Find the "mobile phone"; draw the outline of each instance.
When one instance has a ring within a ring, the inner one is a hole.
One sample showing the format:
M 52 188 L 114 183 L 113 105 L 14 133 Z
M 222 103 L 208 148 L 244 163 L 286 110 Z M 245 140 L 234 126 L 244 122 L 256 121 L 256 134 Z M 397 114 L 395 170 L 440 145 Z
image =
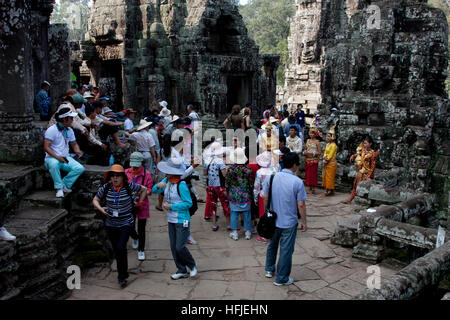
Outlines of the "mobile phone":
M 66 157 L 62 157 L 65 163 L 69 163 Z

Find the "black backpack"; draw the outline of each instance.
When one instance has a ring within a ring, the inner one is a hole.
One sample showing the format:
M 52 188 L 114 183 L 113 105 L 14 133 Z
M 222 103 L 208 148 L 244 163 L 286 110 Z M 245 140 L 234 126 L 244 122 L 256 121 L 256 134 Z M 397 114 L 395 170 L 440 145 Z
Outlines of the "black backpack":
M 269 193 L 268 204 L 268 208 L 260 219 L 257 226 L 257 231 L 260 236 L 270 240 L 273 236 L 275 232 L 277 215 L 274 211 L 270 210 L 271 199 L 272 195 L 272 185 L 275 174 L 270 176 L 270 180 Z
M 196 197 L 191 188 L 190 184 L 185 180 L 181 180 L 177 185 L 177 190 L 178 194 L 180 197 L 181 198 L 179 187 L 181 182 L 183 181 L 187 184 L 190 194 L 192 201 L 192 205 L 189 209 L 189 212 L 190 216 L 193 216 L 198 209 L 198 202 Z

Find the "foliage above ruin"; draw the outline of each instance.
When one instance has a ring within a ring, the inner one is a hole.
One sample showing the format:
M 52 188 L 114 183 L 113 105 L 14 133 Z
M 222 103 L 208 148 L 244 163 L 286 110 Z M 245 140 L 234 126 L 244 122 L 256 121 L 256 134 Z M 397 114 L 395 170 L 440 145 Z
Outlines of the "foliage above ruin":
M 239 10 L 242 15 L 250 36 L 260 48 L 260 53 L 267 54 L 280 54 L 281 58 L 280 65 L 277 72 L 277 83 L 283 86 L 285 79 L 285 68 L 287 67 L 289 55 L 287 43 L 287 39 L 290 31 L 290 19 L 295 13 L 295 0 L 250 0 L 248 4 L 239 6 Z
M 70 32 L 70 39 L 73 41 L 77 41 L 84 40 L 84 35 L 86 31 L 87 27 L 89 12 L 92 5 L 92 0 L 56 0 L 53 11 L 51 17 L 51 23 L 64 23 L 68 25 Z

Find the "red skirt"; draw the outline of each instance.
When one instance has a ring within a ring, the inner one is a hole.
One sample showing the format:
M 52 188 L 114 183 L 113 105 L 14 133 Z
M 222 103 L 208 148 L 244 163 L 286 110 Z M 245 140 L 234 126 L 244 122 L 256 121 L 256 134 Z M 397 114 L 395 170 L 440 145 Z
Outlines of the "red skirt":
M 318 185 L 318 161 L 311 161 L 309 162 L 305 161 L 305 184 L 308 186 L 317 187 Z

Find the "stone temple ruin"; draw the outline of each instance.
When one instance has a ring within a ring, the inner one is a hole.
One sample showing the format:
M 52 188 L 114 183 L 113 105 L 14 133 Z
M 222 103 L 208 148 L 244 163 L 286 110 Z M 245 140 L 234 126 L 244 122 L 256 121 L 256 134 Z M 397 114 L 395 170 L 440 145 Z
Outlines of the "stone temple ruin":
M 32 99 L 43 79 L 52 82 L 52 95 L 59 94 L 69 87 L 70 63 L 76 73 L 100 87 L 102 92 L 115 98 L 116 107 L 131 106 L 141 112 L 153 102 L 166 99 L 175 113 L 181 113 L 189 102 L 197 104 L 203 117 L 213 115 L 211 124 L 216 125 L 235 103 L 253 102 L 255 115 L 260 113 L 263 106 L 275 102 L 275 78 L 279 56 L 259 55 L 258 48 L 248 36 L 237 8 L 229 1 L 188 0 L 184 1 L 160 0 L 135 1 L 115 0 L 96 0 L 91 13 L 87 42 L 69 44 L 68 31 L 64 25 L 48 25 L 54 0 L 13 1 L 1 2 L 0 11 L 0 190 L 1 215 L 10 231 L 19 237 L 16 243 L 0 242 L 0 299 L 52 299 L 68 297 L 66 267 L 71 264 L 86 266 L 93 262 L 106 261 L 111 257 L 111 249 L 106 240 L 101 220 L 96 219 L 90 201 L 100 185 L 105 168 L 89 166 L 77 183 L 72 194 L 63 200 L 54 198 L 48 187 L 51 183 L 48 171 L 43 167 L 42 137 L 34 117 Z M 369 133 L 375 140 L 375 149 L 381 149 L 374 180 L 360 183 L 355 200 L 355 216 L 338 222 L 331 242 L 353 248 L 353 257 L 378 263 L 394 253 L 406 255 L 407 266 L 391 278 L 384 281 L 380 289 L 362 292 L 358 299 L 407 299 L 419 297 L 443 280 L 449 281 L 450 242 L 449 193 L 449 101 L 444 85 L 448 60 L 447 23 L 443 13 L 426 5 L 426 0 L 387 1 L 345 0 L 297 0 L 297 14 L 292 22 L 289 43 L 291 64 L 286 73 L 286 85 L 280 96 L 292 105 L 304 102 L 312 113 L 316 109 L 326 118 L 331 105 L 339 108 L 337 132 L 338 156 L 337 190 L 349 191 L 357 171 L 347 161 L 365 134 Z M 373 28 L 367 22 L 373 14 L 368 5 L 380 7 L 380 28 Z M 437 226 L 446 228 L 445 244 L 436 249 Z M 321 122 L 324 132 L 328 125 Z
M 288 38 L 289 60 L 289 66 L 286 72 L 285 86 L 278 88 L 277 93 L 279 102 L 283 104 L 286 103 L 292 111 L 296 109 L 299 103 L 303 104 L 304 108 L 312 115 L 317 109 L 317 105 L 322 102 L 320 85 L 321 83 L 321 72 L 323 64 L 323 53 L 320 32 L 321 28 L 322 10 L 322 1 L 296 1 L 296 14 L 292 19 L 290 25 L 290 35 Z
M 201 113 L 209 113 L 221 118 L 230 111 L 234 104 L 244 105 L 250 100 L 255 107 L 255 115 L 266 105 L 275 103 L 276 80 L 275 76 L 280 56 L 272 55 L 260 55 L 254 41 L 247 36 L 247 31 L 237 8 L 232 1 L 212 1 L 204 0 L 178 1 L 168 0 L 126 1 L 96 0 L 91 11 L 88 33 L 88 40 L 81 44 L 82 59 L 90 70 L 90 80 L 113 99 L 118 108 L 131 106 L 140 112 L 156 101 L 167 100 L 172 111 L 176 113 L 184 112 L 188 103 L 196 104 Z

